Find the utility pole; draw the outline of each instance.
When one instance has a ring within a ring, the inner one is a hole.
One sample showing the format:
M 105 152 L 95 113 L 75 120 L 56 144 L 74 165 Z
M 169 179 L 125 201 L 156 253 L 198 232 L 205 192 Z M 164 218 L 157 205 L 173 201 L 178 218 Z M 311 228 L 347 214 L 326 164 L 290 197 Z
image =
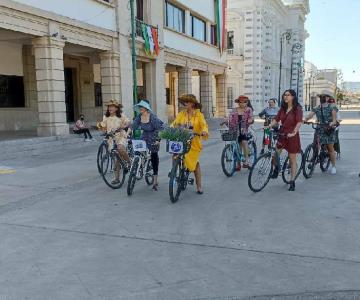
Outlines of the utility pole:
M 135 46 L 136 40 L 136 32 L 135 15 L 134 0 L 130 0 L 131 18 L 131 33 L 132 61 L 133 84 L 133 104 L 136 105 L 137 103 L 137 77 L 136 72 L 137 68 L 136 63 L 136 44 Z
M 278 104 L 280 107 L 281 103 L 281 99 L 280 101 L 281 93 L 281 85 L 282 67 L 282 58 L 283 46 L 283 42 L 284 38 L 288 41 L 290 40 L 292 36 L 292 32 L 289 30 L 285 32 L 280 36 L 280 55 L 279 72 L 279 78 L 278 95 Z

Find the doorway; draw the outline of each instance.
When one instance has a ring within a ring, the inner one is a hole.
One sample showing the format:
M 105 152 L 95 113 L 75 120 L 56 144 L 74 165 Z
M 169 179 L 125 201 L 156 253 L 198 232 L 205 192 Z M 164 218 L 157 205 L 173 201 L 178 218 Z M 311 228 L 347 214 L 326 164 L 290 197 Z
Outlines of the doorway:
M 65 90 L 65 98 L 66 112 L 67 122 L 74 122 L 75 120 L 75 93 L 74 84 L 75 74 L 74 69 L 70 68 L 65 68 L 64 70 Z

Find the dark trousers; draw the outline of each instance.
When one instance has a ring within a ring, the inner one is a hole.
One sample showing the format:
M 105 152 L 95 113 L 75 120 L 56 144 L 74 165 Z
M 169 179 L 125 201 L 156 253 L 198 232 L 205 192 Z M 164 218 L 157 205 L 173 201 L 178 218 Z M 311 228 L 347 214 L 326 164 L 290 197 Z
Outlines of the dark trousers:
M 339 132 L 339 130 L 336 130 L 335 132 L 336 138 L 336 142 L 334 144 L 334 150 L 339 154 L 341 152 L 340 149 Z
M 159 157 L 158 152 L 155 152 L 151 153 L 151 162 L 153 169 L 153 173 L 154 175 L 158 175 L 159 165 Z
M 88 138 L 92 139 L 92 136 L 89 130 L 90 129 L 85 128 L 84 129 L 74 130 L 72 131 L 76 134 L 84 134 L 84 138 L 86 139 Z

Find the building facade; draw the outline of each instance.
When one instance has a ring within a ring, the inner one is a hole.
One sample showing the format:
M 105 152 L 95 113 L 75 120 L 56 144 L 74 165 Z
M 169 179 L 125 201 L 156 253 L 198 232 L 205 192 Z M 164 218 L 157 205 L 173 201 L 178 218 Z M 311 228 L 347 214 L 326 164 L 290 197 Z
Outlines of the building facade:
M 335 69 L 319 69 L 312 63 L 307 61 L 305 62 L 304 83 L 304 88 L 303 86 L 304 94 L 303 99 L 305 108 L 309 109 L 319 104 L 318 94 L 327 94 L 336 97 L 336 93 L 338 86 L 339 70 Z
M 0 0 L 0 130 L 37 130 L 38 135 L 43 136 L 69 134 L 69 125 L 76 120 L 80 114 L 85 114 L 87 120 L 92 123 L 101 119 L 105 109 L 105 103 L 111 99 L 117 99 L 123 104 L 125 113 L 130 116 L 133 114 L 133 78 L 131 36 L 131 18 L 128 2 L 113 0 L 63 0 L 56 3 L 36 0 Z M 224 109 L 226 97 L 225 83 L 226 59 L 221 47 L 213 34 L 219 21 L 215 14 L 217 9 L 216 4 L 223 1 L 209 1 L 207 10 L 191 1 L 135 0 L 136 26 L 136 59 L 137 93 L 138 99 L 145 98 L 150 101 L 154 111 L 164 120 L 172 119 L 178 110 L 177 98 L 182 93 L 193 92 L 198 94 L 203 105 L 205 116 L 210 117 L 221 114 Z M 183 12 L 175 16 L 176 7 Z M 183 28 L 179 31 L 176 22 L 182 24 Z
M 259 111 L 263 108 L 269 98 L 279 98 L 285 89 L 292 88 L 297 91 L 301 102 L 303 101 L 303 80 L 305 40 L 307 36 L 304 27 L 306 16 L 309 12 L 309 0 L 276 0 L 272 1 L 260 0 L 230 0 L 227 8 L 228 52 L 227 60 L 229 67 L 227 85 L 228 107 L 232 106 L 234 98 L 242 94 L 246 95 L 251 99 L 255 110 Z

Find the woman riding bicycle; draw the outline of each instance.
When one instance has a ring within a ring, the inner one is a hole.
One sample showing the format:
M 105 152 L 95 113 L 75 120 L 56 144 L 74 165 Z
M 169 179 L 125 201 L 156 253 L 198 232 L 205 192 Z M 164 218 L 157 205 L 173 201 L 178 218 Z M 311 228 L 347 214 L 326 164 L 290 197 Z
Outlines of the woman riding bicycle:
M 122 104 L 115 100 L 112 100 L 107 103 L 107 110 L 103 118 L 103 121 L 98 123 L 97 126 L 99 129 L 107 133 L 116 132 L 114 138 L 120 157 L 127 162 L 128 166 L 127 169 L 129 169 L 131 162 L 128 154 L 126 150 L 128 134 L 128 128 L 130 124 L 130 121 L 125 115 L 122 111 Z M 119 183 L 120 169 L 120 163 L 118 163 L 117 169 L 114 174 L 115 178 L 112 184 L 116 184 Z M 112 142 L 111 138 L 108 142 Z
M 336 107 L 330 106 L 328 102 L 331 96 L 324 94 L 319 95 L 320 99 L 320 105 L 315 108 L 306 116 L 305 121 L 309 120 L 316 115 L 316 117 L 321 126 L 319 127 L 318 132 L 321 144 L 326 145 L 328 151 L 332 166 L 331 170 L 331 174 L 336 175 L 336 156 L 334 148 L 334 144 L 336 141 L 336 137 L 335 128 L 337 124 L 337 114 L 338 110 Z
M 268 107 L 267 107 L 260 112 L 259 115 L 260 118 L 265 119 L 264 126 L 269 126 L 273 118 L 274 119 L 276 117 L 279 111 L 279 107 L 275 104 L 277 104 L 277 102 L 276 98 L 272 98 L 268 100 Z M 261 155 L 262 153 L 263 155 L 266 144 L 266 139 L 265 141 L 266 135 L 264 130 L 264 132 L 262 146 Z
M 201 171 L 200 166 L 199 159 L 202 149 L 201 138 L 207 139 L 209 135 L 208 130 L 208 126 L 204 117 L 200 110 L 201 109 L 201 105 L 197 100 L 195 96 L 191 94 L 182 95 L 178 101 L 185 105 L 186 109 L 182 111 L 178 114 L 176 118 L 171 125 L 173 127 L 185 127 L 192 130 L 196 134 L 193 139 L 191 145 L 190 151 L 185 155 L 185 164 L 187 168 L 190 172 L 194 172 L 197 189 L 197 194 L 203 194 L 202 184 L 201 177 Z
M 248 143 L 249 135 L 248 130 L 250 126 L 254 121 L 253 114 L 253 110 L 249 104 L 249 98 L 246 96 L 240 96 L 234 101 L 239 105 L 231 112 L 229 116 L 229 125 L 230 129 L 234 128 L 239 130 L 238 142 L 241 147 L 244 154 L 245 162 L 243 165 L 244 168 L 250 168 L 249 159 L 249 150 Z M 236 168 L 237 172 L 241 170 L 241 162 L 239 162 Z
M 300 105 L 295 91 L 291 89 L 284 91 L 282 99 L 281 107 L 276 117 L 272 121 L 269 127 L 272 128 L 281 123 L 281 126 L 279 130 L 279 137 L 276 146 L 277 151 L 280 152 L 284 149 L 288 152 L 291 170 L 291 177 L 289 191 L 295 191 L 295 180 L 297 172 L 297 154 L 301 152 L 301 147 L 299 131 L 302 124 L 302 119 L 303 115 L 301 106 Z M 271 177 L 273 178 L 277 178 L 279 171 L 279 166 L 275 165 L 273 173 Z
M 134 119 L 132 126 L 133 132 L 139 128 L 142 130 L 142 140 L 146 141 L 147 147 L 150 151 L 151 155 L 151 162 L 153 170 L 154 179 L 153 186 L 153 190 L 156 191 L 158 190 L 158 176 L 159 162 L 159 158 L 158 151 L 159 153 L 160 144 L 158 140 L 158 131 L 164 128 L 164 124 L 152 111 L 148 100 L 142 100 L 134 107 L 141 113 Z
M 340 123 L 342 122 L 341 116 L 339 110 L 337 110 L 337 126 L 335 129 L 335 138 L 334 149 L 337 154 L 337 157 L 340 157 L 341 153 L 340 143 L 339 136 Z M 337 108 L 336 101 L 334 98 L 335 97 L 330 97 L 328 101 L 329 105 L 332 107 L 333 107 Z

